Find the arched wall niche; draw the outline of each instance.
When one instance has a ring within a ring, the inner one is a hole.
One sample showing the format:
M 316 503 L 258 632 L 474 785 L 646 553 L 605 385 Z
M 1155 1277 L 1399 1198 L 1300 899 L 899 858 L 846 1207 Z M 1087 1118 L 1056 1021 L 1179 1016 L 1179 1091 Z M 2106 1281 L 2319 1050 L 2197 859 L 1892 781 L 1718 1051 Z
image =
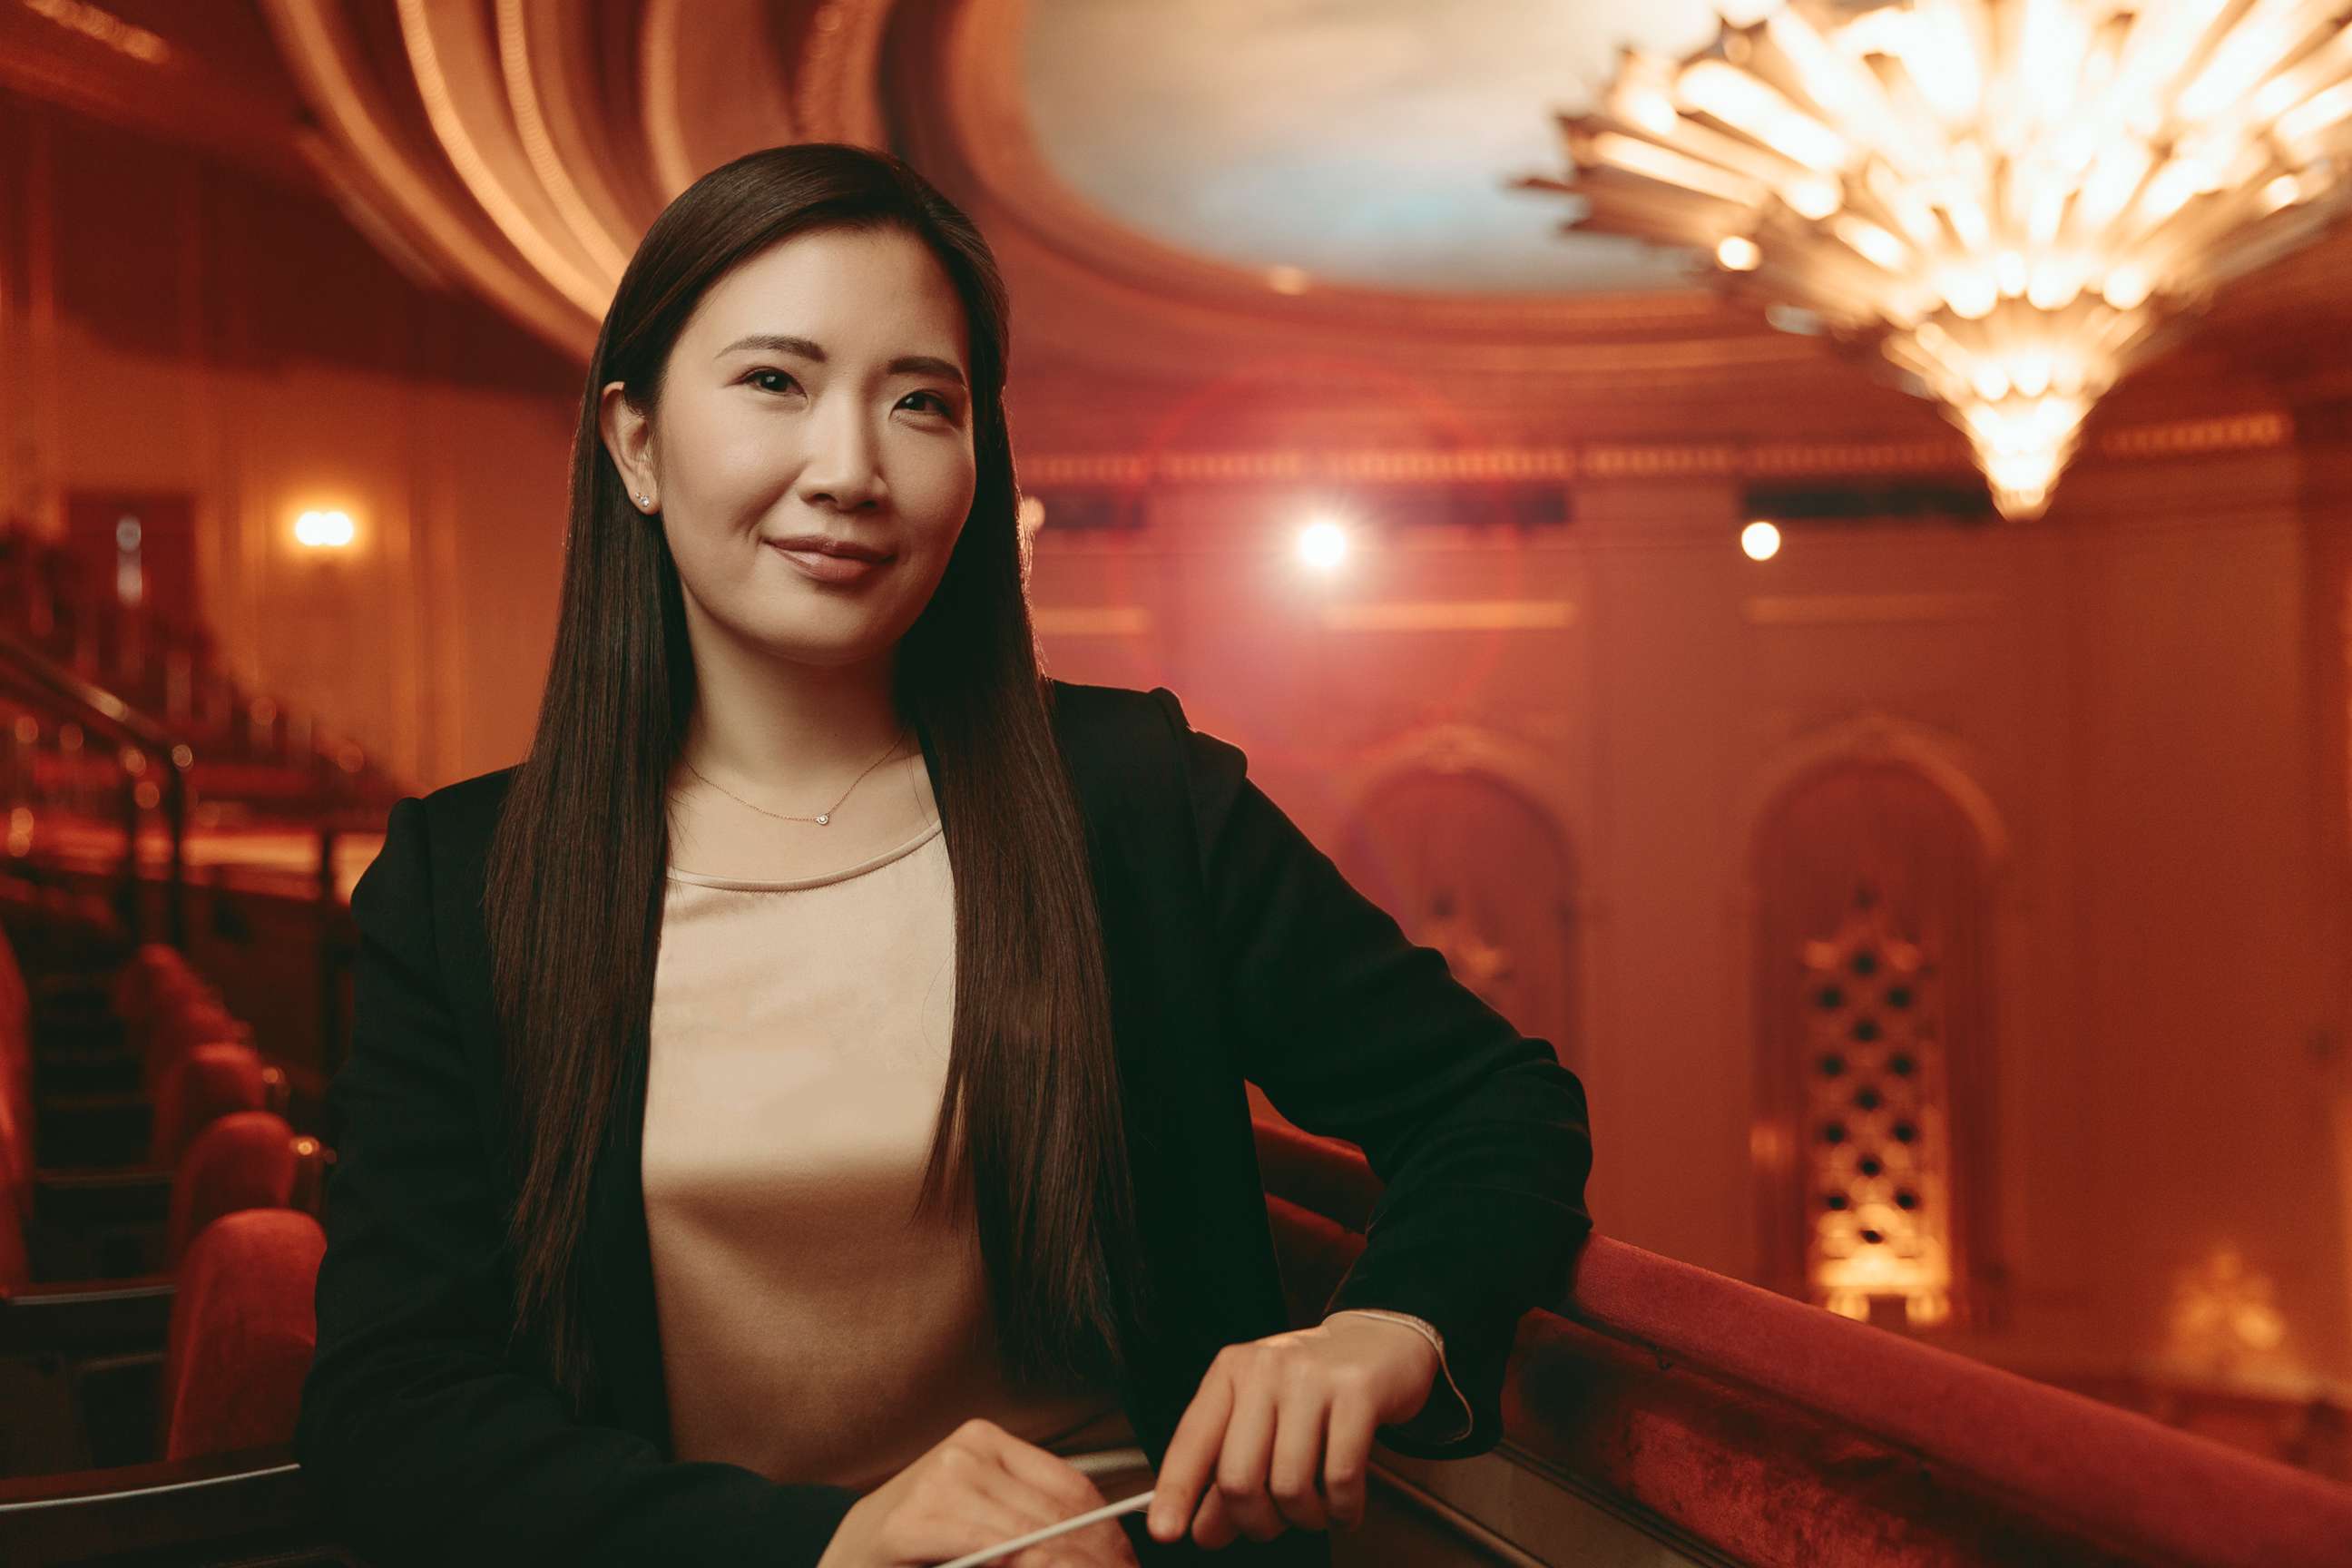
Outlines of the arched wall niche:
M 2000 1056 L 1999 962 L 2015 917 L 2009 897 L 2010 836 L 1973 761 L 1958 743 L 1922 726 L 1873 712 L 1798 742 L 1772 762 L 1749 792 L 1742 826 L 1748 868 L 1740 924 L 1750 936 L 1746 973 L 1754 1032 L 1751 1137 L 1760 1282 L 1852 1316 L 1913 1330 L 1996 1327 L 2004 1314 L 1995 1112 Z
M 1335 856 L 1352 882 L 1395 915 L 1412 940 L 1444 952 L 1454 974 L 1526 1034 L 1547 1040 L 1570 1069 L 1582 1069 L 1590 1005 L 1583 977 L 1591 972 L 1580 869 L 1556 761 L 1483 725 L 1449 723 L 1414 729 L 1362 752 L 1335 781 L 1339 822 Z
M 1479 725 L 1447 723 L 1418 728 L 1360 749 L 1322 781 L 1332 827 L 1302 822 L 1353 885 L 1393 915 L 1411 940 L 1445 953 L 1450 970 L 1524 1034 L 1548 1041 L 1563 1065 L 1584 1075 L 1584 1042 L 1591 1037 L 1591 933 L 1559 769 L 1545 752 Z M 1254 1085 L 1247 1090 L 1255 1111 L 1279 1119 L 1280 1114 Z M 1220 732 L 1218 717 L 1197 704 L 1194 723 Z

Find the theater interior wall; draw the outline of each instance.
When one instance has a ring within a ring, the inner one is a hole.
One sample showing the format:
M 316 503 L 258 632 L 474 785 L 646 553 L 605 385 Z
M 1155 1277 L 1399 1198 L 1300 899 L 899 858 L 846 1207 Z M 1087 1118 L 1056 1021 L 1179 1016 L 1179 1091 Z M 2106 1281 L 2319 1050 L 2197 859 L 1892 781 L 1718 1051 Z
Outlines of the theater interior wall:
M 1063 679 L 1175 689 L 1196 723 L 1245 747 L 1256 779 L 1321 844 L 1347 846 L 1353 810 L 1394 769 L 1468 756 L 1555 833 L 1571 869 L 1554 927 L 1488 933 L 1525 965 L 1567 976 L 1549 1033 L 1591 1091 L 1598 1159 L 1591 1204 L 1608 1234 L 1735 1276 L 1758 1275 L 1753 839 L 1778 788 L 1846 756 L 1919 757 L 1988 825 L 1989 1030 L 1974 1047 L 1991 1104 L 1986 1228 L 2005 1281 L 2000 1326 L 1951 1342 L 2029 1368 L 2197 1367 L 2266 1387 L 2352 1384 L 2352 1076 L 2344 1042 L 2343 534 L 2346 440 L 2316 417 L 2279 437 L 2200 454 L 2086 458 L 2038 523 L 1794 527 L 1771 562 L 1739 552 L 1740 489 L 1721 475 L 1569 479 L 1572 521 L 1520 534 L 1404 528 L 1325 580 L 1295 563 L 1289 488 L 1202 479 L 1153 486 L 1136 531 L 1041 536 L 1033 586 L 1049 668 Z M 0 98 L 0 472 L 10 518 L 55 534 L 69 492 L 184 491 L 199 520 L 199 603 L 228 664 L 255 688 L 310 710 L 425 790 L 517 761 L 527 745 L 555 616 L 567 458 L 581 372 L 464 293 L 436 289 L 389 263 L 325 198 L 26 100 Z M 2264 1353 L 2177 1339 L 2187 1281 L 2232 1249 L 2273 1293 L 2286 1338 Z M 1064 374 L 1014 405 L 1024 450 L 1076 450 L 1116 433 L 1083 411 L 1121 393 Z M 291 544 L 292 516 L 312 505 L 350 509 L 360 534 L 347 559 L 321 566 Z M 1365 628 L 1344 605 L 1438 605 L 1426 630 Z M 1542 410 L 1513 406 L 1511 439 L 1543 434 Z M 1127 409 L 1118 428 L 1165 429 L 1169 410 Z

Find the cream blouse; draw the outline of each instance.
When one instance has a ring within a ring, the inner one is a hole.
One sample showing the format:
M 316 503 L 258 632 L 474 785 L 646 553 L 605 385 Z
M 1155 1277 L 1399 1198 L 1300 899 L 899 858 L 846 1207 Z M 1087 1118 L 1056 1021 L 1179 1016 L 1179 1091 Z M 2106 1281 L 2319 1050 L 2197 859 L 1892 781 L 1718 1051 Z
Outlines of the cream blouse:
M 814 1481 L 871 1491 L 975 1415 L 1073 1460 L 1112 1497 L 1151 1485 L 1114 1386 L 1018 1386 L 1002 1373 L 976 1232 L 968 1221 L 915 1217 L 912 1210 L 945 1085 L 954 1001 L 952 879 L 938 820 L 904 843 L 831 876 L 761 882 L 670 869 L 653 1003 L 642 1177 L 676 1458 L 733 1462 L 779 1481 Z M 1420 1319 L 1402 1319 L 1439 1348 L 1443 1341 Z

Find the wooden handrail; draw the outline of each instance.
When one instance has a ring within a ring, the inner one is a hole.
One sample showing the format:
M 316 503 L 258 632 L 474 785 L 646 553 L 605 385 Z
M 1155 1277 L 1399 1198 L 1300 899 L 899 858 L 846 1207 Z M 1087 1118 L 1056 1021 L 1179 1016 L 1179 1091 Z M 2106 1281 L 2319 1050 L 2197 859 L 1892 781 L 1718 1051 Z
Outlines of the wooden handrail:
M 267 1542 L 273 1553 L 255 1560 L 285 1561 L 296 1545 L 325 1552 L 329 1561 L 353 1561 L 334 1544 L 288 1444 L 226 1454 L 47 1476 L 0 1479 L 0 1562 L 31 1563 L 206 1548 L 205 1561 L 232 1560 L 224 1555 L 237 1542 Z
M 89 681 L 18 639 L 0 634 L 0 684 L 22 700 L 70 712 L 75 721 L 110 739 L 118 747 L 133 747 L 155 764 L 160 781 L 160 802 L 167 825 L 169 847 L 163 941 L 184 950 L 186 942 L 185 889 L 187 809 L 186 771 L 194 760 L 192 749 L 115 694 Z M 142 897 L 138 856 L 138 776 L 125 768 L 122 782 L 124 847 L 119 903 L 124 930 L 137 934 Z
M 1658 1355 L 1701 1368 L 1874 1436 L 2026 1502 L 2035 1514 L 2076 1524 L 2085 1534 L 2163 1561 L 2261 1568 L 2352 1568 L 2352 1489 L 2126 1410 L 1599 1235 L 1585 1246 L 1559 1315 Z
M 1637 1420 L 1645 1380 L 1657 1383 L 1660 1401 L 1696 1398 L 1690 1378 L 1749 1405 L 1748 1422 L 1763 1408 L 1777 1421 L 1814 1423 L 1869 1438 L 1881 1458 L 1955 1480 L 1987 1510 L 2055 1526 L 2081 1543 L 2084 1561 L 2112 1548 L 2134 1561 L 2249 1568 L 2352 1568 L 2352 1489 L 2161 1423 L 1638 1247 L 1596 1235 L 1583 1245 L 1565 1299 L 1523 1323 L 1514 1387 L 1505 1401 L 1527 1415 L 1507 1439 L 1566 1469 L 1601 1469 L 1601 1480 L 1633 1494 L 1654 1489 L 1660 1446 L 1687 1440 L 1686 1472 L 1704 1472 L 1724 1454 L 1672 1415 L 1629 1436 L 1563 1439 L 1560 1431 L 1584 1421 Z M 1255 1124 L 1270 1206 L 1288 1214 L 1295 1244 L 1328 1270 L 1354 1247 L 1381 1185 L 1354 1147 L 1264 1119 Z M 1683 1495 L 1674 1524 L 1719 1542 L 1738 1506 L 1718 1487 Z M 1822 1484 L 1824 1506 L 1860 1507 L 1848 1477 Z M 1942 1508 L 1936 1486 L 1922 1486 L 1893 1507 Z M 1876 1562 L 1929 1561 L 1882 1546 Z M 1948 1534 L 1973 1523 L 1953 1517 L 1935 1526 Z

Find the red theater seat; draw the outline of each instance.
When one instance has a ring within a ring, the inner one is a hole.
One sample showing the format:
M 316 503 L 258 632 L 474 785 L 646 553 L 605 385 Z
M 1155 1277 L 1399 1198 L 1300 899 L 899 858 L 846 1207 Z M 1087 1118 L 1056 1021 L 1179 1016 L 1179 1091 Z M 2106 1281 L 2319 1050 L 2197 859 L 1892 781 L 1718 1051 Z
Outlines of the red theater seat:
M 30 1276 L 25 1233 L 31 1217 L 35 1164 L 31 1046 L 28 1010 L 23 979 L 8 942 L 0 936 L 0 1290 L 18 1287 Z
M 202 984 L 176 949 L 163 943 L 146 943 L 139 947 L 118 973 L 111 989 L 112 1008 L 132 1031 L 143 1031 L 154 1022 L 168 994 L 200 990 Z
M 163 1458 L 173 1461 L 292 1441 L 301 1388 L 316 1343 L 313 1290 L 326 1240 L 320 1224 L 309 1215 L 280 1208 L 253 1208 L 225 1215 L 196 1234 L 182 1260 L 163 1372 Z
M 34 1132 L 34 1065 L 29 994 L 13 950 L 4 936 L 0 938 L 0 1160 L 8 1163 L 11 1191 L 20 1204 L 29 1205 L 30 1184 L 35 1166 Z
M 29 1181 L 18 1174 L 16 1152 L 21 1134 L 10 1121 L 10 1113 L 5 1105 L 0 1105 L 0 1299 L 22 1289 L 30 1279 L 30 1266 L 26 1230 L 29 1211 Z
M 0 1479 L 0 1563 L 109 1561 L 271 1563 L 356 1562 L 334 1539 L 292 1457 L 291 1436 L 316 1337 L 312 1300 L 326 1238 L 315 1218 L 286 1209 L 249 1209 L 225 1215 L 196 1234 L 183 1260 L 156 1413 L 162 1458 L 149 1462 Z
M 27 1260 L 0 1207 L 0 1406 L 11 1418 L 0 1426 L 0 1476 L 121 1463 L 161 1452 L 167 1354 L 175 1334 L 188 1331 L 178 1299 L 190 1238 L 203 1236 L 222 1216 L 289 1206 L 315 1215 L 332 1155 L 314 1136 L 295 1133 L 274 1112 L 239 1111 L 217 1120 L 192 1142 L 174 1176 L 167 1249 L 159 1232 L 158 1252 L 170 1259 L 166 1271 L 103 1278 L 27 1279 Z
M 177 1063 L 199 1045 L 216 1043 L 252 1044 L 252 1031 L 216 998 L 204 994 L 170 1001 L 148 1026 L 143 1052 L 142 1084 L 151 1097 L 160 1094 L 163 1084 Z
M 14 949 L 4 934 L 0 934 L 0 1020 L 13 1019 L 22 1022 L 29 1016 L 30 994 L 21 966 L 17 962 Z
M 33 1214 L 36 1162 L 35 1137 L 34 1068 L 29 992 L 13 947 L 5 935 L 0 935 L 0 1292 L 20 1289 L 31 1276 L 27 1234 Z
M 155 1098 L 150 1163 L 173 1168 L 195 1137 L 218 1118 L 238 1111 L 265 1110 L 270 1094 L 264 1063 L 253 1047 L 240 1043 L 215 1041 L 192 1047 L 162 1078 Z
M 287 1114 L 295 1094 L 288 1068 L 259 1056 L 250 1026 L 228 1011 L 215 990 L 172 948 L 149 943 L 114 972 L 104 993 L 104 1006 L 124 1019 L 124 1037 L 65 1058 L 78 1077 L 72 1092 L 51 1097 L 47 1167 L 33 1173 L 25 1233 L 37 1278 L 123 1277 L 165 1268 L 205 1219 L 250 1203 L 202 1201 L 193 1218 L 176 1209 L 174 1173 L 181 1155 L 220 1116 L 247 1110 Z M 313 1142 L 309 1160 L 295 1163 L 292 1185 L 271 1191 L 264 1201 L 316 1210 L 323 1152 Z M 138 1088 L 98 1081 L 111 1068 L 108 1058 L 138 1072 Z
M 298 1200 L 306 1159 L 315 1162 L 323 1152 L 317 1139 L 295 1134 L 282 1118 L 268 1110 L 239 1110 L 216 1119 L 193 1140 L 182 1159 L 172 1191 L 165 1245 L 165 1260 L 175 1267 L 192 1237 L 222 1215 L 246 1209 L 316 1206 Z
M 110 989 L 110 1008 L 122 1022 L 125 1041 L 143 1056 L 142 1086 L 151 1096 L 156 1093 L 173 1062 L 192 1046 L 217 1040 L 252 1044 L 250 1030 L 229 1011 L 215 987 L 189 965 L 183 954 L 167 944 L 149 943 L 140 946 L 116 974 Z

